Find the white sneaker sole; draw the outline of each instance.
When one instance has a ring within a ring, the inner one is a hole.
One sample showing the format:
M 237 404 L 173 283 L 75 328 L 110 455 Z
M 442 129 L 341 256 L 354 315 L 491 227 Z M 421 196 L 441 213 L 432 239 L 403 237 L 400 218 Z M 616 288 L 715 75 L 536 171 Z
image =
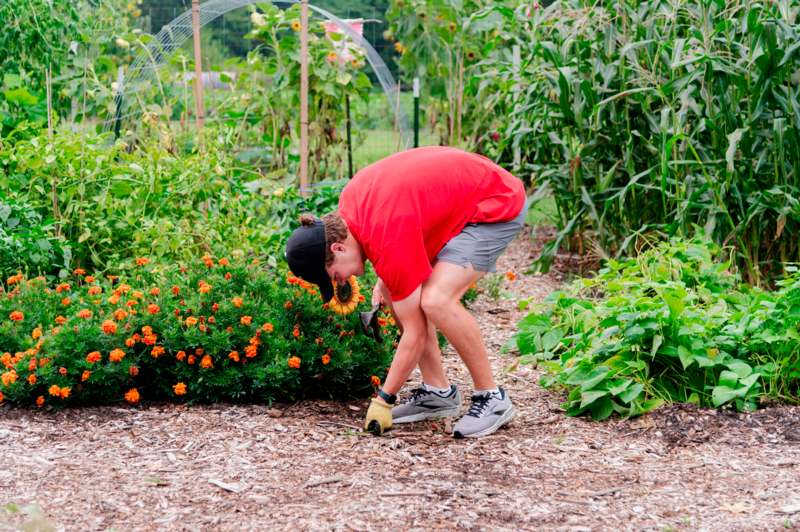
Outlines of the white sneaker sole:
M 499 428 L 513 420 L 516 414 L 516 409 L 513 405 L 501 416 L 498 419 L 493 425 L 481 431 L 469 434 L 459 434 L 457 436 L 455 430 L 453 435 L 456 439 L 463 438 L 476 438 L 486 436 L 496 432 Z
M 417 414 L 409 415 L 399 418 L 393 418 L 392 423 L 395 424 L 400 424 L 421 421 L 429 419 L 438 419 L 457 416 L 460 411 L 460 406 L 455 406 L 451 408 L 427 412 L 422 412 Z

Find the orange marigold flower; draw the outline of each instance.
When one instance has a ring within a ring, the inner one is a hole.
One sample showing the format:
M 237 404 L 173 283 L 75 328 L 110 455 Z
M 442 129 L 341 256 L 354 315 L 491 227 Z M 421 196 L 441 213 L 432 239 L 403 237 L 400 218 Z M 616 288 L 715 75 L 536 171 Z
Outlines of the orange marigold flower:
M 262 330 L 268 333 L 269 333 L 273 332 L 274 328 L 273 324 L 269 323 L 266 323 L 262 326 Z
M 48 358 L 41 358 L 39 362 L 39 366 L 40 368 L 46 366 L 50 361 L 50 359 Z
M 84 281 L 88 284 L 94 283 L 96 278 L 90 275 L 84 278 Z
M 31 385 L 32 385 L 36 384 L 37 380 L 37 378 L 35 374 L 30 374 L 27 379 L 28 383 Z
M 153 334 L 153 330 L 151 326 L 145 325 L 147 326 L 143 326 L 141 330 L 144 335 L 149 335 Z
M 41 396 L 41 395 L 37 397 L 36 402 L 37 407 L 41 407 L 44 405 L 45 401 L 45 400 L 44 396 Z
M 32 372 L 35 371 L 38 366 L 38 362 L 36 358 L 31 358 L 29 362 L 28 369 L 28 371 Z
M 148 305 L 148 312 L 153 315 L 158 313 L 160 311 L 160 307 L 157 305 L 152 303 Z
M 85 372 L 84 370 L 81 376 L 81 382 L 87 382 L 91 375 L 91 371 L 86 370 Z
M 82 309 L 77 313 L 77 317 L 87 319 L 92 317 L 92 314 L 91 310 L 87 309 Z
M 216 320 L 214 316 L 210 316 L 207 321 L 208 321 L 209 324 L 213 324 L 217 321 Z
M 219 308 L 219 304 L 215 302 L 214 304 L 213 302 L 211 309 L 213 313 L 217 312 Z
M 105 320 L 102 324 L 102 331 L 106 334 L 115 334 L 117 331 L 117 325 L 114 321 L 110 320 Z
M 199 285 L 198 291 L 203 294 L 207 293 L 211 291 L 212 286 L 206 283 L 203 283 Z
M 124 320 L 128 315 L 128 312 L 123 309 L 116 309 L 114 312 L 113 316 L 115 320 L 120 321 Z
M 102 288 L 100 286 L 94 285 L 95 286 L 91 286 L 88 290 L 89 295 L 97 295 L 101 293 L 102 292 Z
M 86 274 L 86 271 L 82 268 L 76 268 L 73 272 L 74 274 L 78 276 L 82 276 Z
M 63 376 L 66 376 L 68 372 L 67 368 L 63 367 L 60 367 L 59 370 L 59 374 Z
M 70 285 L 66 283 L 62 283 L 58 285 L 57 284 L 56 289 L 55 289 L 57 293 L 61 293 L 62 292 L 67 291 L 70 289 Z
M 291 307 L 293 306 L 291 301 L 286 301 L 284 305 L 285 309 L 289 310 L 289 309 L 293 308 Z
M 62 399 L 66 399 L 70 396 L 71 388 L 72 387 L 65 387 L 60 389 L 60 394 L 59 394 Z
M 301 364 L 301 360 L 298 356 L 293 356 L 289 358 L 287 362 L 289 367 L 294 369 L 298 369 L 299 368 Z
M 221 266 L 226 266 L 230 263 L 229 262 L 227 258 L 221 258 L 220 260 L 219 258 L 218 264 Z
M 139 368 L 137 366 L 133 365 L 129 367 L 129 375 L 133 377 L 134 377 L 138 376 L 139 372 Z
M 18 378 L 18 376 L 15 370 L 11 369 L 10 371 L 4 373 L 0 376 L 0 380 L 4 386 L 8 386 L 16 382 Z
M 59 325 L 63 325 L 68 320 L 63 316 L 60 315 L 55 318 L 55 323 Z
M 112 305 L 116 305 L 118 302 L 120 298 L 120 295 L 115 293 L 110 297 L 108 299 L 108 303 Z
M 144 266 L 150 262 L 149 258 L 145 257 L 140 257 L 135 259 L 135 262 L 137 266 Z
M 98 351 L 93 351 L 88 354 L 86 358 L 87 362 L 91 363 L 95 363 L 100 361 L 101 359 L 101 353 Z
M 152 296 L 157 296 L 160 294 L 160 290 L 158 287 L 154 287 L 150 289 L 149 294 Z
M 140 394 L 136 388 L 132 388 L 127 392 L 125 393 L 124 398 L 128 403 L 133 405 L 137 404 L 140 400 Z
M 198 327 L 198 330 L 201 332 L 206 332 L 207 330 L 207 329 L 206 325 L 201 323 Z
M 118 348 L 113 350 L 109 353 L 109 360 L 112 362 L 121 362 L 125 355 L 125 352 L 121 349 Z
M 199 356 L 204 354 L 204 349 L 199 347 L 195 349 L 195 355 Z
M 164 354 L 165 350 L 163 346 L 155 346 L 151 351 L 151 355 L 153 358 L 157 358 L 160 356 Z
M 232 300 L 232 304 L 236 307 L 238 308 L 242 306 L 243 302 L 242 298 L 240 297 L 234 297 Z
M 32 335 L 32 339 L 36 340 L 42 336 L 42 331 L 40 327 L 36 327 L 32 332 L 31 337 Z
M 245 347 L 245 356 L 248 358 L 254 358 L 257 354 L 257 350 L 258 346 L 254 344 L 252 344 Z
M 126 347 L 134 347 L 136 343 L 136 340 L 132 337 L 130 337 L 125 340 Z
M 507 271 L 505 275 L 506 277 L 509 281 L 513 281 L 516 280 L 517 276 L 516 275 L 513 271 Z
M 372 386 L 377 387 L 381 386 L 381 382 L 380 378 L 374 375 L 372 376 L 371 377 L 371 382 Z
M 252 321 L 252 317 L 250 316 L 243 316 L 242 318 L 241 316 L 240 323 L 243 325 L 247 325 L 247 326 L 251 325 Z
M 202 259 L 205 265 L 210 268 L 214 266 L 214 262 L 212 258 L 210 256 L 206 255 L 202 258 Z
M 144 296 L 143 292 L 137 290 L 132 292 L 131 297 L 137 299 L 142 299 Z
M 191 327 L 197 324 L 198 323 L 198 319 L 194 317 L 190 316 L 191 317 L 186 318 L 185 323 L 188 327 Z
M 12 311 L 9 315 L 9 319 L 13 321 L 23 321 L 24 318 L 24 314 L 20 311 Z
M 321 358 L 323 365 L 326 365 L 330 363 L 331 357 L 328 355 L 326 354 L 321 357 Z
M 51 385 L 48 389 L 48 393 L 52 396 L 56 397 L 60 396 L 60 387 L 56 385 Z
M 131 289 L 131 287 L 127 284 L 120 284 L 118 288 L 117 288 L 115 292 L 121 294 L 127 294 Z
M 233 277 L 232 276 L 230 272 L 226 272 L 224 276 L 225 280 L 229 280 Z
M 179 361 L 183 361 L 186 357 L 186 352 L 181 350 L 176 353 L 176 359 Z
M 181 382 L 176 383 L 178 384 L 173 385 L 173 390 L 176 396 L 181 396 L 186 394 L 186 390 L 187 390 L 185 383 Z
M 126 302 L 126 306 L 130 307 L 131 308 L 137 305 L 138 303 L 138 301 L 132 299 Z
M 240 361 L 240 357 L 238 352 L 236 351 L 232 351 L 228 354 L 228 358 L 234 361 L 234 362 L 238 362 Z
M 295 325 L 293 331 L 293 335 L 295 338 L 299 338 L 301 334 L 300 331 L 299 326 Z
M 177 286 L 173 286 L 171 289 L 172 293 L 176 296 L 179 295 L 180 291 L 180 288 Z
M 149 335 L 145 335 L 142 339 L 142 342 L 146 345 L 153 345 L 156 343 L 158 336 L 153 334 L 147 334 Z
M 190 365 L 196 364 L 195 363 L 196 359 L 194 355 L 189 355 L 187 359 L 187 363 Z

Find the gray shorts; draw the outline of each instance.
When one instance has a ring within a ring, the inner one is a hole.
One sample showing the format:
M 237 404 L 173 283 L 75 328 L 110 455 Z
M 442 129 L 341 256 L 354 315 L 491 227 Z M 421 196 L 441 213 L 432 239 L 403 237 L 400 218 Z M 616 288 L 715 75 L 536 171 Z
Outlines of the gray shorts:
M 495 272 L 497 259 L 523 227 L 529 204 L 527 199 L 521 211 L 512 221 L 493 223 L 468 223 L 461 232 L 450 240 L 438 254 L 437 259 L 441 261 L 467 267 L 471 265 L 474 270 L 484 272 Z

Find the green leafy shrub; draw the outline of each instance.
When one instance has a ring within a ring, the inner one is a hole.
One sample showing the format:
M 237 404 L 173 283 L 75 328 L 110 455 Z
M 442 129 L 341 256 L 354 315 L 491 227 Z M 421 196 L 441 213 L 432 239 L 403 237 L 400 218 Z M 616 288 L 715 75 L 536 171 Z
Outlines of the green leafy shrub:
M 42 217 L 59 223 L 64 237 L 72 246 L 74 263 L 88 269 L 116 269 L 132 256 L 147 255 L 156 260 L 190 260 L 208 253 L 227 255 L 234 251 L 270 255 L 280 251 L 301 212 L 323 213 L 335 209 L 342 183 L 319 183 L 308 198 L 302 198 L 293 188 L 269 190 L 275 186 L 269 178 L 252 179 L 251 173 L 234 161 L 225 142 L 207 142 L 203 153 L 174 154 L 155 138 L 149 143 L 131 147 L 122 141 L 109 145 L 105 137 L 61 132 L 51 142 L 41 135 L 0 148 L 0 189 L 13 199 L 31 205 Z
M 720 249 L 703 239 L 664 243 L 634 259 L 608 262 L 595 278 L 575 281 L 567 290 L 551 293 L 543 307 L 520 321 L 516 342 L 526 362 L 541 362 L 547 371 L 541 382 L 544 386 L 561 388 L 568 392 L 566 406 L 568 415 L 590 414 L 600 420 L 614 413 L 631 416 L 646 412 L 667 401 L 686 402 L 715 407 L 730 405 L 738 409 L 755 409 L 762 400 L 773 399 L 797 402 L 800 373 L 800 274 L 795 274 L 780 283 L 780 290 L 769 292 L 741 284 L 738 276 L 731 272 L 731 262 L 719 262 Z
M 274 401 L 320 396 L 350 397 L 368 393 L 391 362 L 393 341 L 379 343 L 361 334 L 358 314 L 339 315 L 327 310 L 314 286 L 257 262 L 206 258 L 186 266 L 152 266 L 144 259 L 137 259 L 137 269 L 125 278 L 97 279 L 78 269 L 68 281 L 50 288 L 42 278 L 26 280 L 20 275 L 7 280 L 7 293 L 0 301 L 0 343 L 2 380 L 0 389 L 7 402 L 25 405 L 107 404 L 124 400 L 136 404 L 140 399 L 201 401 Z M 391 325 L 385 325 L 385 334 L 392 335 Z
M 29 205 L 0 200 L 0 278 L 5 278 L 20 271 L 36 274 L 48 274 L 55 275 L 62 271 L 67 275 L 72 251 L 62 240 L 54 236 L 54 228 L 49 224 L 43 224 L 41 216 Z

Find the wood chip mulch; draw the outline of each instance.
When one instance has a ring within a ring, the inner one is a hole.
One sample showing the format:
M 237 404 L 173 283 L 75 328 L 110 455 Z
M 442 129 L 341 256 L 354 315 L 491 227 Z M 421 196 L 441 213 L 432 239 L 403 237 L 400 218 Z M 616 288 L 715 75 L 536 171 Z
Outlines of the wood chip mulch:
M 540 300 L 560 285 L 563 274 L 523 275 L 537 251 L 539 239 L 520 237 L 502 258 L 497 271 L 516 271 L 518 280 L 504 282 L 503 289 L 514 295 L 494 301 L 483 295 L 471 305 L 484 333 L 498 380 L 506 388 L 520 411 L 513 424 L 480 440 L 454 440 L 450 434 L 452 420 L 401 425 L 380 439 L 359 430 L 368 401 L 318 401 L 284 405 L 149 405 L 139 408 L 109 407 L 40 412 L 3 406 L 0 412 L 0 531 L 22 526 L 70 530 L 513 530 L 769 530 L 798 528 L 800 514 L 800 408 L 774 405 L 752 414 L 707 410 L 684 405 L 668 406 L 642 418 L 599 422 L 565 416 L 560 407 L 563 397 L 538 387 L 539 369 L 519 364 L 514 351 L 500 353 L 524 313 L 518 310 L 518 299 Z M 466 396 L 471 390 L 470 376 L 450 348 L 443 356 L 450 376 Z M 10 502 L 18 506 L 16 513 L 2 510 Z M 415 374 L 406 388 L 418 382 Z

